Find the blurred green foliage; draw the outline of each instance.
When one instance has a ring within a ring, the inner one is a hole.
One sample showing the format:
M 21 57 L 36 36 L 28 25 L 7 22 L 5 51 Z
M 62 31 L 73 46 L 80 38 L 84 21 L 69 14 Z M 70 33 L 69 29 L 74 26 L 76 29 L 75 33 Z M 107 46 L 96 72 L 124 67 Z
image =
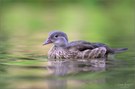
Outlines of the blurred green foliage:
M 103 42 L 108 44 L 113 47 L 125 47 L 132 48 L 135 43 L 134 40 L 134 33 L 135 35 L 134 26 L 134 19 L 133 19 L 135 15 L 134 10 L 134 0 L 0 0 L 0 42 L 1 44 L 0 49 L 2 50 L 1 53 L 9 53 L 17 55 L 26 54 L 28 53 L 33 54 L 37 53 L 40 54 L 42 49 L 42 48 L 38 46 L 41 45 L 43 41 L 47 36 L 48 32 L 53 30 L 57 30 L 57 29 L 65 32 L 69 35 L 69 39 L 72 40 L 78 40 L 80 39 L 89 41 L 94 42 Z

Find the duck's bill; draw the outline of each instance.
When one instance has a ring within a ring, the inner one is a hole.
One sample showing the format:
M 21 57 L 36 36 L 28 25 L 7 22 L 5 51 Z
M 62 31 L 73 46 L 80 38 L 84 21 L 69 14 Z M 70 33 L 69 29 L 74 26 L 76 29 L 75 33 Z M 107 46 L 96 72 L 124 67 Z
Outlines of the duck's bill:
M 42 44 L 45 45 L 52 43 L 53 42 L 49 39 L 48 39 Z

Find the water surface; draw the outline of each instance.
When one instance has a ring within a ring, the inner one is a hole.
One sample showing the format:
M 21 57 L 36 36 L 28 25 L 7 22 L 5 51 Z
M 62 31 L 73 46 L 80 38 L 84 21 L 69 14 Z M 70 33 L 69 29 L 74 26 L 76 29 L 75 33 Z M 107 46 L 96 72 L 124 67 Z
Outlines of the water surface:
M 0 85 L 1 89 L 92 89 L 134 89 L 135 87 L 135 62 L 134 57 L 126 57 L 124 54 L 125 58 L 121 59 L 112 58 L 111 56 L 106 62 L 105 60 L 107 59 L 94 59 L 89 61 L 87 60 L 80 60 L 76 61 L 72 60 L 62 60 L 57 61 L 51 60 L 50 61 L 46 60 L 46 58 L 40 56 L 38 60 L 38 56 L 36 59 L 24 58 L 18 58 L 11 60 L 13 61 L 6 62 L 2 62 L 0 65 Z

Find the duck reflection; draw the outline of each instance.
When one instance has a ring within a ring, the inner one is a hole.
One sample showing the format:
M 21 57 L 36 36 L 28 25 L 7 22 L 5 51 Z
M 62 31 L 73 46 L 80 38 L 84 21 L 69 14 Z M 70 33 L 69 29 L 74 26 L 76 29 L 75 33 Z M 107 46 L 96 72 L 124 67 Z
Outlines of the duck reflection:
M 78 60 L 74 61 L 76 60 L 55 60 L 51 59 L 51 61 L 49 58 L 48 65 L 48 69 L 51 74 L 58 76 L 63 76 L 67 74 L 74 73 L 84 72 L 89 71 L 104 71 L 106 66 L 106 60 L 105 58 L 101 58 L 99 59 L 95 59 L 87 60 L 83 59 L 82 61 L 82 59 Z

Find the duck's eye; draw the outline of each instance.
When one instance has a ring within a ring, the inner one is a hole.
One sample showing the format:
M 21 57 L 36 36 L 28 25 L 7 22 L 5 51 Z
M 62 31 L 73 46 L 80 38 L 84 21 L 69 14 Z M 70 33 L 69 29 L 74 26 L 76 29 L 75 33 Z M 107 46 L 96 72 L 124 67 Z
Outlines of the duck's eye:
M 58 36 L 59 35 L 55 35 L 56 39 Z

